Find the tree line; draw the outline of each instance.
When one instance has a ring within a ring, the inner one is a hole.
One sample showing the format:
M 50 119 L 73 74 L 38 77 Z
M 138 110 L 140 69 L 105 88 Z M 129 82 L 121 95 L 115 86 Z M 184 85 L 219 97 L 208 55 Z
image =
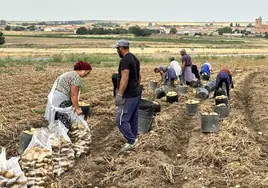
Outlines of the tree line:
M 120 28 L 110 29 L 106 29 L 102 27 L 97 27 L 91 28 L 81 27 L 77 29 L 76 34 L 81 35 L 101 35 L 118 34 L 133 34 L 136 36 L 151 36 L 149 35 L 160 33 L 160 31 L 158 30 L 149 29 L 145 28 L 146 29 L 141 28 L 138 26 L 134 26 L 132 27 L 127 28 L 129 29 Z

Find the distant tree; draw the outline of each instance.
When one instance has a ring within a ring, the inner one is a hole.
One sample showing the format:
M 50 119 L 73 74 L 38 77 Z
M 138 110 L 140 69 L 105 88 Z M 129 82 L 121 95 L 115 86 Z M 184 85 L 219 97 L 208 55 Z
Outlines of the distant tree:
M 81 27 L 77 29 L 76 34 L 80 35 L 84 35 L 89 33 L 88 32 L 87 28 L 83 27 Z
M 153 33 L 148 29 L 143 29 L 136 25 L 137 26 L 130 27 L 129 29 L 129 33 L 131 33 L 135 35 L 136 36 L 149 36 Z
M 11 26 L 7 25 L 4 29 L 4 30 L 9 31 L 11 30 Z
M 223 33 L 232 33 L 232 28 L 230 27 L 223 27 L 225 28 L 221 28 L 217 30 L 219 34 L 219 35 L 223 35 Z
M 29 23 L 25 22 L 20 25 L 25 26 L 31 25 Z
M 37 28 L 33 25 L 30 26 L 29 27 L 28 25 L 27 30 L 33 31 Z
M 38 22 L 37 25 L 46 25 L 46 22 Z
M 172 29 L 171 27 L 170 34 L 176 34 L 177 32 L 177 30 L 174 26 Z
M 148 25 L 148 27 L 152 27 L 153 23 L 152 25 L 152 22 L 149 22 Z
M 233 23 L 230 23 L 230 27 L 233 27 Z
M 2 32 L 0 32 L 0 45 L 3 45 L 5 42 L 5 38 Z
M 11 29 L 14 31 L 24 31 L 25 29 L 25 28 L 21 26 L 18 26 Z
M 201 36 L 202 36 L 202 33 L 200 31 L 199 33 L 195 33 L 194 36 L 198 35 Z

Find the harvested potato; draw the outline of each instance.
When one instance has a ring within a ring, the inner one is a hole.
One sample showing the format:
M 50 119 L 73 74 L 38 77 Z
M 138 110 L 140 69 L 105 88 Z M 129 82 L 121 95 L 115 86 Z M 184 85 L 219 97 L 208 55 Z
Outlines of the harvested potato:
M 67 142 L 63 136 L 57 137 L 59 136 L 54 135 L 51 139 L 53 154 L 53 172 L 56 176 L 60 176 L 61 175 L 72 168 L 75 165 L 71 165 L 69 164 L 74 164 L 75 154 L 75 152 L 72 146 L 72 143 Z
M 52 152 L 46 148 L 37 147 L 33 147 L 27 150 L 26 150 L 22 157 L 21 167 L 24 172 L 26 172 L 25 175 L 26 176 L 28 180 L 27 185 L 31 187 L 31 186 L 36 187 L 41 185 L 40 182 L 42 182 L 42 186 L 44 186 L 54 177 L 50 175 L 53 174 L 52 157 Z M 43 180 L 46 179 L 46 181 Z
M 226 99 L 228 97 L 224 95 L 220 95 L 222 96 L 216 96 L 215 99 Z
M 178 95 L 177 92 L 171 91 L 167 93 L 166 96 L 173 97 Z
M 75 152 L 75 156 L 78 157 L 83 154 L 87 154 L 89 150 L 89 147 L 91 143 L 91 134 L 90 130 L 86 129 L 84 125 L 83 124 L 75 123 L 74 123 L 71 128 L 70 133 L 69 131 L 70 137 L 71 139 L 73 144 L 73 148 Z
M 199 104 L 199 101 L 195 100 L 189 100 L 185 102 L 188 104 Z

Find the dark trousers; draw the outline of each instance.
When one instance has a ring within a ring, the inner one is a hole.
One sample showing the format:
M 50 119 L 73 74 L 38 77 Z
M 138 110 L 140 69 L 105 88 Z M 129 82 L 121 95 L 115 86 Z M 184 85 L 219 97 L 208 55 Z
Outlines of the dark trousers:
M 132 98 L 128 98 L 124 99 L 124 104 L 121 106 L 117 107 L 116 118 L 116 122 L 118 127 L 120 131 L 126 139 L 129 144 L 133 144 L 134 143 L 136 138 L 137 138 L 138 132 L 138 109 L 139 103 L 141 96 L 139 96 Z
M 225 78 L 223 79 L 217 80 L 216 82 L 216 86 L 214 94 L 214 98 L 216 97 L 216 93 L 219 89 L 220 87 L 221 89 L 224 82 L 226 86 L 226 88 L 227 97 L 229 98 L 230 86 L 230 85 L 227 79 Z
M 118 73 L 114 73 L 112 76 L 113 88 L 113 92 L 114 98 L 116 95 L 117 90 L 116 92 L 117 88 L 118 77 Z

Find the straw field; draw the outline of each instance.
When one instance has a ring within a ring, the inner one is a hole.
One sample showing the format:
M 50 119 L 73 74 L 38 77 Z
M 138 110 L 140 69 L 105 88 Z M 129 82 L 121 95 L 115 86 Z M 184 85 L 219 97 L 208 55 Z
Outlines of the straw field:
M 154 188 L 167 187 L 199 188 L 204 187 L 268 187 L 267 148 L 268 131 L 267 126 L 267 86 L 268 78 L 266 68 L 267 58 L 243 58 L 235 57 L 231 60 L 222 58 L 215 60 L 211 59 L 215 77 L 220 67 L 227 66 L 232 69 L 235 84 L 235 88 L 231 90 L 231 115 L 220 124 L 220 132 L 216 134 L 201 134 L 200 129 L 200 116 L 188 117 L 185 113 L 184 102 L 189 99 L 194 99 L 193 89 L 188 95 L 180 96 L 179 103 L 170 105 L 164 99 L 156 100 L 162 104 L 162 112 L 156 118 L 151 132 L 140 136 L 138 145 L 134 150 L 127 153 L 118 155 L 118 150 L 124 145 L 124 140 L 115 124 L 115 108 L 113 104 L 111 75 L 117 68 L 99 68 L 93 67 L 93 71 L 85 80 L 85 86 L 82 91 L 81 100 L 92 105 L 92 116 L 87 120 L 93 132 L 92 144 L 90 148 L 90 154 L 77 160 L 75 167 L 53 183 L 50 187 L 130 187 L 150 187 Z M 22 130 L 29 127 L 41 127 L 47 125 L 43 118 L 48 93 L 55 79 L 61 74 L 72 69 L 72 63 L 61 63 L 59 64 L 48 64 L 40 69 L 36 69 L 36 65 L 16 65 L 0 67 L 0 94 L 1 98 L 0 109 L 0 145 L 7 147 L 8 156 L 16 155 L 19 135 Z M 142 97 L 153 100 L 153 94 L 150 90 L 148 84 L 151 79 L 159 80 L 159 75 L 153 74 L 153 67 L 166 63 L 162 61 L 154 64 L 142 64 L 142 83 L 146 86 Z M 213 98 L 200 103 L 200 109 L 212 110 Z M 200 67 L 202 62 L 195 62 Z

